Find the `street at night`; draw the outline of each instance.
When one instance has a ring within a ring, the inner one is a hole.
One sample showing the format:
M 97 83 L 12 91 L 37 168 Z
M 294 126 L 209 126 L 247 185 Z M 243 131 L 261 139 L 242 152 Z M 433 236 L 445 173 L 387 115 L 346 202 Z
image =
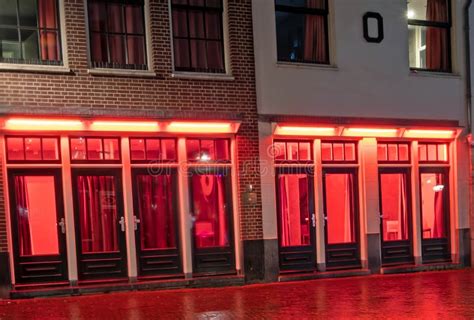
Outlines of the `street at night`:
M 124 292 L 108 294 L 83 296 L 0 301 L 0 319 L 191 319 L 306 319 L 327 318 L 336 319 L 373 318 L 396 319 L 400 318 L 433 319 L 461 319 L 474 317 L 474 272 L 470 270 L 433 272 L 409 274 L 321 280 L 237 287 L 159 291 Z

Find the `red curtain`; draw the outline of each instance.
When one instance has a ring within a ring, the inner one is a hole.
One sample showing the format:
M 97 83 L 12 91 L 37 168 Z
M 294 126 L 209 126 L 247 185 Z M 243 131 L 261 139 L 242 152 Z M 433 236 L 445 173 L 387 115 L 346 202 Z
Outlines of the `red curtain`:
M 139 216 L 141 220 L 140 228 L 141 236 L 141 248 L 145 250 L 148 249 L 163 249 L 176 247 L 175 238 L 175 225 L 172 200 L 173 196 L 172 191 L 172 175 L 137 175 L 139 206 Z
M 38 16 L 40 32 L 40 41 L 41 59 L 49 61 L 56 61 L 60 60 L 60 55 L 58 33 L 59 28 L 57 18 L 57 13 L 56 0 L 38 0 Z
M 224 247 L 229 245 L 229 233 L 226 214 L 225 179 L 224 175 L 199 175 L 195 174 L 192 178 L 193 198 L 193 203 L 195 223 L 194 229 L 195 235 L 195 243 L 197 248 L 212 247 Z
M 326 62 L 328 57 L 327 58 L 326 37 L 326 30 L 325 21 L 323 16 L 316 15 L 312 15 L 308 14 L 305 18 L 305 27 L 304 50 L 304 60 L 307 61 Z M 325 4 L 325 0 L 306 0 L 308 8 L 313 8 L 324 9 Z
M 82 248 L 83 253 L 92 253 L 118 251 L 118 237 L 117 232 L 118 222 L 116 202 L 115 177 L 111 176 L 79 176 L 77 182 L 77 189 L 79 197 L 79 208 Z
M 433 234 L 432 238 L 441 238 L 445 237 L 445 226 L 444 203 L 444 189 L 440 190 L 436 190 L 434 197 L 434 213 Z M 443 176 L 442 174 L 436 174 L 436 186 L 438 187 L 444 185 Z
M 431 27 L 427 27 L 426 36 L 426 66 L 428 69 L 439 70 L 445 70 L 449 69 L 448 49 L 449 47 L 447 31 L 448 33 L 450 31 L 444 28 Z M 448 22 L 447 0 L 427 0 L 427 9 L 426 18 L 428 21 L 443 22 Z
M 325 175 L 326 183 L 325 187 L 326 191 L 326 201 L 327 227 L 327 232 L 328 244 L 349 243 L 355 242 L 355 228 L 354 223 L 355 221 L 354 178 L 352 174 L 333 173 Z
M 399 221 L 400 219 L 401 240 L 404 240 L 408 239 L 408 224 L 407 217 L 408 219 L 408 214 L 407 191 L 407 177 L 405 174 L 401 174 L 400 177 L 400 201 L 399 199 L 400 205 L 400 216 Z
M 14 182 L 16 206 L 16 216 L 18 225 L 18 229 L 19 245 L 20 256 L 27 256 L 32 254 L 32 249 L 30 229 L 29 218 L 29 204 L 27 186 L 24 176 L 15 176 Z

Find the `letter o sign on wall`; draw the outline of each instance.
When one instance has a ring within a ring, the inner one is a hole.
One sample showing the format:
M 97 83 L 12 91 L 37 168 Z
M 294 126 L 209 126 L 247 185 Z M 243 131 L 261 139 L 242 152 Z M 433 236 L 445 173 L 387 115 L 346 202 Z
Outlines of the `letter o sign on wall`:
M 363 17 L 363 29 L 364 37 L 367 42 L 376 43 L 380 43 L 384 39 L 383 18 L 379 13 L 373 12 L 366 12 Z

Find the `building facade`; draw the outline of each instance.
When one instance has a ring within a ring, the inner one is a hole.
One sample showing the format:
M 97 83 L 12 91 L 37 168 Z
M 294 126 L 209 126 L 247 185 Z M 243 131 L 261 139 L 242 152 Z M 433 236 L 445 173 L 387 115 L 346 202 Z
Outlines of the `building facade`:
M 275 258 L 266 265 L 267 276 L 281 279 L 295 278 L 291 274 L 302 270 L 312 272 L 316 277 L 332 271 L 352 270 L 356 273 L 386 273 L 403 270 L 423 270 L 438 267 L 470 264 L 470 203 L 469 121 L 466 105 L 465 11 L 468 1 L 422 0 L 397 1 L 291 0 L 266 0 L 253 2 L 257 100 L 259 119 L 261 170 L 272 174 L 262 175 L 262 208 L 265 255 L 273 254 Z
M 112 1 L 8 0 L 0 14 L 0 104 L 2 108 L 2 151 L 0 235 L 1 282 L 16 293 L 50 285 L 71 292 L 94 284 L 141 285 L 157 279 L 176 279 L 176 286 L 190 285 L 189 280 L 212 281 L 243 282 L 244 247 L 257 248 L 262 238 L 260 183 L 258 172 L 258 140 L 252 31 L 251 1 L 191 0 L 156 1 L 140 0 Z M 251 256 L 246 260 L 249 278 L 255 273 Z

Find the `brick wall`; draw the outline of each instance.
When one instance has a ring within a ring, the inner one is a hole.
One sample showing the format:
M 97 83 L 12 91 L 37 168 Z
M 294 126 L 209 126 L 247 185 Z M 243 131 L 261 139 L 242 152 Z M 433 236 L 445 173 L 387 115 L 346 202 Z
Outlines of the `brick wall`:
M 71 74 L 56 74 L 0 71 L 0 105 L 22 109 L 49 108 L 54 111 L 64 108 L 75 110 L 98 108 L 120 110 L 155 110 L 189 112 L 216 112 L 241 113 L 242 123 L 237 139 L 238 144 L 239 192 L 245 192 L 250 183 L 258 195 L 258 203 L 254 205 L 241 204 L 242 239 L 262 239 L 260 186 L 258 172 L 258 142 L 254 63 L 252 36 L 251 0 L 228 0 L 230 60 L 234 81 L 216 80 L 177 79 L 171 77 L 172 68 L 168 0 L 150 0 L 152 52 L 153 67 L 157 77 L 141 78 L 110 76 L 92 76 L 87 71 L 88 66 L 87 37 L 85 26 L 84 0 L 65 0 L 65 10 L 67 45 Z M 0 250 L 6 251 L 4 207 L 2 193 L 0 199 Z

